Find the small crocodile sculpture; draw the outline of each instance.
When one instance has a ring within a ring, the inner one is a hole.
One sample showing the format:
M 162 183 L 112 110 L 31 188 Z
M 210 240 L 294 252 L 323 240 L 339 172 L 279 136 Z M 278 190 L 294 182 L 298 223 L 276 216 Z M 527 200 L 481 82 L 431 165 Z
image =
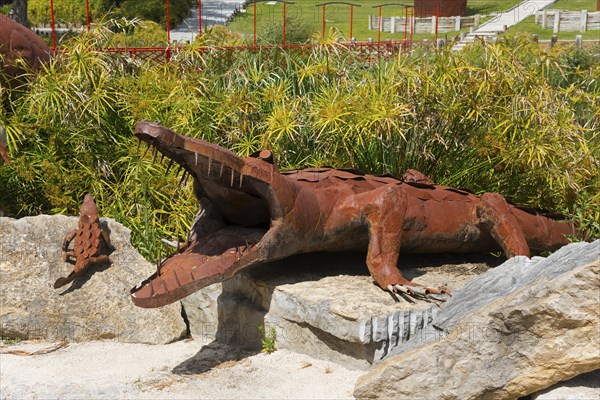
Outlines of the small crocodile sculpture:
M 159 307 L 180 299 L 208 285 L 226 280 L 244 268 L 301 253 L 322 251 L 367 250 L 366 264 L 372 276 L 382 289 L 414 296 L 444 295 L 444 288 L 426 288 L 405 279 L 397 267 L 398 253 L 455 253 L 503 251 L 506 256 L 530 256 L 530 251 L 554 250 L 568 242 L 566 236 L 574 233 L 573 225 L 511 205 L 500 194 L 488 193 L 478 196 L 466 191 L 434 184 L 418 171 L 410 170 L 400 179 L 390 176 L 367 175 L 357 170 L 342 170 L 319 168 L 279 172 L 270 151 L 264 150 L 244 159 L 226 149 L 199 139 L 183 136 L 157 124 L 142 121 L 136 125 L 136 137 L 152 146 L 155 155 L 159 152 L 181 166 L 194 180 L 194 192 L 200 204 L 200 210 L 192 226 L 187 242 L 172 255 L 161 262 L 156 273 L 131 290 L 132 302 L 141 307 Z
M 104 240 L 108 250 L 114 250 L 109 238 L 109 234 L 100 227 L 99 220 L 98 210 L 93 197 L 91 194 L 86 194 L 82 205 L 80 208 L 80 217 L 78 223 L 78 228 L 69 233 L 64 240 L 62 248 L 64 252 L 64 261 L 74 263 L 74 270 L 66 277 L 62 277 L 56 280 L 54 284 L 54 288 L 59 288 L 67 284 L 72 281 L 90 266 L 94 264 L 109 260 L 108 256 L 100 253 L 102 252 L 100 239 Z M 70 243 L 74 240 L 73 250 L 69 250 Z

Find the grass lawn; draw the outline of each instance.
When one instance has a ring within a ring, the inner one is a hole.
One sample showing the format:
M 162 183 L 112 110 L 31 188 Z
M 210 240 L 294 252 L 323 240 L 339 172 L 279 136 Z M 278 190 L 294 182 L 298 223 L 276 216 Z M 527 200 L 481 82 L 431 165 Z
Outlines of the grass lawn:
M 322 8 L 315 6 L 321 2 L 313 0 L 292 0 L 295 4 L 287 4 L 287 14 L 290 31 L 302 25 L 311 33 L 320 33 L 322 29 Z M 378 10 L 372 6 L 382 4 L 381 0 L 364 0 L 354 2 L 361 7 L 354 7 L 353 14 L 353 36 L 362 41 L 371 38 L 377 41 L 377 30 L 368 30 L 368 15 L 377 15 Z M 283 18 L 283 3 L 257 3 L 257 31 L 259 36 L 272 26 L 281 26 Z M 350 37 L 350 7 L 346 5 L 334 4 L 326 7 L 325 17 L 327 30 L 331 27 L 337 27 L 346 39 Z M 252 37 L 253 31 L 254 8 L 251 4 L 242 15 L 237 16 L 229 26 L 230 29 Z M 398 6 L 389 6 L 382 9 L 382 15 L 386 17 L 406 15 L 404 7 Z M 382 39 L 391 38 L 395 40 L 400 40 L 404 38 L 404 33 L 388 34 L 382 32 Z
M 508 29 L 506 34 L 513 34 L 524 33 L 537 34 L 540 40 L 545 40 L 550 39 L 554 34 L 552 29 L 544 29 L 540 26 L 535 24 L 535 16 L 530 16 L 520 23 Z M 577 32 L 559 32 L 557 35 L 559 40 L 574 40 L 577 35 L 582 35 L 584 40 L 600 40 L 600 30 L 593 30 L 595 31 Z
M 538 35 L 541 40 L 551 39 L 552 35 L 554 34 L 552 29 L 544 29 L 540 26 L 535 24 L 535 17 L 531 16 L 520 23 L 508 29 L 507 34 L 515 34 L 525 32 Z M 591 12 L 596 11 L 596 0 L 557 0 L 555 3 L 548 7 L 548 9 L 555 9 L 577 11 L 585 9 Z M 600 30 L 593 30 L 595 31 L 579 32 L 559 32 L 557 35 L 559 40 L 571 40 L 575 39 L 576 35 L 582 35 L 584 40 L 600 40 Z
M 588 12 L 596 11 L 596 0 L 557 0 L 555 3 L 548 7 L 548 9 L 556 9 L 576 11 L 584 10 L 588 10 Z
M 484 14 L 488 14 L 508 10 L 521 2 L 521 0 L 467 0 L 467 15 Z
M 311 32 L 319 34 L 322 28 L 322 8 L 315 6 L 323 2 L 315 0 L 291 0 L 294 4 L 287 4 L 287 13 L 290 30 L 302 24 Z M 368 15 L 378 15 L 378 9 L 373 7 L 387 2 L 380 0 L 354 0 L 354 4 L 358 4 L 362 7 L 354 7 L 353 16 L 353 36 L 361 42 L 370 38 L 377 40 L 377 30 L 368 30 Z M 282 3 L 257 3 L 257 33 L 259 37 L 269 29 L 281 26 L 282 22 L 283 8 Z M 334 26 L 340 30 L 345 37 L 349 39 L 350 23 L 350 6 L 335 4 L 326 7 L 326 23 L 327 29 Z M 482 0 L 468 0 L 467 15 L 484 14 L 501 11 L 509 9 L 520 2 L 519 0 L 504 0 L 500 1 Z M 252 37 L 253 31 L 254 8 L 252 4 L 247 7 L 245 12 L 237 16 L 228 27 L 232 30 Z M 382 12 L 383 17 L 400 16 L 405 16 L 405 8 L 397 5 L 383 7 Z M 382 32 L 381 36 L 382 40 L 390 38 L 394 40 L 400 40 L 404 39 L 404 33 L 391 34 Z M 425 38 L 432 39 L 436 35 L 413 35 L 413 39 L 420 40 Z M 450 32 L 439 35 L 450 38 L 456 36 L 459 32 Z M 413 4 L 412 0 L 400 2 L 409 5 Z

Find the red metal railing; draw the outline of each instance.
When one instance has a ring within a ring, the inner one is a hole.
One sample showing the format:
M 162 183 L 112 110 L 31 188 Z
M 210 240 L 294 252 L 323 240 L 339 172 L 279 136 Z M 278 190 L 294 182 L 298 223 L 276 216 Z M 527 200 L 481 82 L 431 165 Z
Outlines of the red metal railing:
M 202 47 L 194 49 L 207 58 L 219 61 L 215 64 L 227 70 L 234 62 L 245 54 L 262 54 L 265 59 L 275 60 L 278 55 L 287 55 L 282 60 L 293 58 L 307 58 L 320 45 L 306 44 L 289 44 L 285 45 L 240 46 Z M 408 41 L 387 41 L 383 42 L 354 42 L 338 44 L 336 51 L 343 51 L 349 61 L 371 62 L 383 58 L 388 58 L 410 49 L 412 43 Z M 105 50 L 113 54 L 125 56 L 145 62 L 158 63 L 167 62 L 189 49 L 182 47 L 161 48 L 157 47 L 135 47 L 131 48 L 110 48 Z
M 294 56 L 302 56 L 308 54 L 320 45 L 298 44 L 286 44 L 286 5 L 294 3 L 287 0 L 274 0 L 283 3 L 284 8 L 283 19 L 283 37 L 281 45 L 269 45 L 257 46 L 256 29 L 256 4 L 265 0 L 252 0 L 249 4 L 253 3 L 254 9 L 254 34 L 252 46 L 219 47 L 204 47 L 197 49 L 202 53 L 223 61 L 222 66 L 226 67 L 232 64 L 235 56 L 244 53 L 255 53 L 272 54 L 284 52 Z M 407 37 L 407 30 L 405 26 L 405 39 L 401 41 L 381 41 L 382 22 L 381 13 L 382 7 L 396 4 L 383 4 L 375 7 L 379 9 L 378 42 L 352 42 L 340 44 L 339 49 L 348 53 L 350 59 L 368 61 L 391 56 L 407 50 L 411 47 L 413 29 L 411 17 L 411 26 L 409 27 L 410 37 Z M 180 52 L 185 48 L 171 45 L 171 27 L 170 0 L 165 0 L 167 47 L 139 47 L 121 48 L 117 47 L 106 49 L 109 53 L 123 55 L 143 61 L 156 63 L 169 62 L 172 56 Z M 54 4 L 53 0 L 49 0 L 50 5 L 52 45 L 53 52 L 57 50 L 56 39 L 55 17 Z M 350 31 L 352 36 L 352 25 L 353 7 L 361 5 L 340 1 L 333 1 L 316 5 L 323 8 L 323 12 L 328 4 L 340 4 L 349 5 L 350 15 Z M 85 0 L 87 32 L 91 30 L 91 22 L 89 0 Z M 198 0 L 199 24 L 199 34 L 203 33 L 202 20 L 202 1 Z M 322 36 L 325 37 L 325 19 L 323 13 L 322 28 Z M 410 6 L 401 5 L 405 7 L 407 18 Z

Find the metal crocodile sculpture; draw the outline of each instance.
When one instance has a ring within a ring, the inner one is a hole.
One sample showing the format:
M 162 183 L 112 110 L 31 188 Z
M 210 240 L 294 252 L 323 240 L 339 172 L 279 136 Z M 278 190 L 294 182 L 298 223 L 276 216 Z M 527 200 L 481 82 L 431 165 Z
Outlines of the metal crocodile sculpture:
M 367 175 L 357 170 L 318 168 L 280 172 L 270 151 L 264 150 L 244 159 L 226 149 L 199 139 L 183 136 L 155 123 L 142 121 L 136 125 L 135 136 L 153 148 L 155 158 L 159 152 L 178 165 L 184 170 L 183 181 L 191 174 L 194 181 L 194 193 L 201 205 L 186 243 L 179 247 L 175 254 L 161 261 L 156 272 L 131 290 L 132 301 L 139 307 L 159 307 L 180 299 L 206 286 L 226 280 L 245 268 L 301 253 L 324 251 L 367 250 L 366 263 L 371 275 L 382 289 L 417 297 L 445 295 L 445 288 L 425 288 L 404 278 L 397 266 L 399 253 L 455 253 L 503 251 L 506 256 L 530 256 L 530 251 L 555 250 L 568 242 L 566 236 L 574 233 L 573 225 L 511 205 L 500 194 L 488 193 L 478 196 L 467 191 L 434 184 L 418 171 L 410 170 L 400 179 L 390 176 Z
M 0 13 L 0 88 L 4 87 L 10 88 L 19 84 L 29 67 L 33 70 L 37 70 L 41 68 L 43 64 L 49 60 L 51 51 L 45 43 L 42 38 L 29 29 Z M 7 152 L 6 134 L 1 124 L 0 126 L 0 166 L 5 163 L 9 165 L 10 163 Z M 7 100 L 1 95 L 3 91 L 0 89 L 0 102 Z
M 17 83 L 19 77 L 26 72 L 25 65 L 35 70 L 40 69 L 42 65 L 50 59 L 51 51 L 42 38 L 29 29 L 4 15 L 0 14 L 0 85 L 7 85 L 12 86 Z
M 93 197 L 91 194 L 85 194 L 83 203 L 80 208 L 80 217 L 78 223 L 78 228 L 69 233 L 64 239 L 62 249 L 64 252 L 64 261 L 74 263 L 74 270 L 66 277 L 62 277 L 57 279 L 54 284 L 54 289 L 59 288 L 71 282 L 91 265 L 109 260 L 109 256 L 102 254 L 101 239 L 105 242 L 108 250 L 114 250 L 109 238 L 108 233 L 101 228 L 99 218 L 98 210 Z M 70 243 L 74 240 L 73 250 L 69 250 Z

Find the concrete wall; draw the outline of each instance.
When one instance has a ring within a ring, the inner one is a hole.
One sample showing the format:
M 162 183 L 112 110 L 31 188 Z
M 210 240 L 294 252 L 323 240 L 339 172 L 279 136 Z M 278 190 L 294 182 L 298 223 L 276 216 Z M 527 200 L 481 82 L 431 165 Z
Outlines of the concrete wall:
M 553 29 L 553 33 L 564 32 L 570 32 L 577 31 L 584 32 L 588 30 L 600 30 L 600 11 L 592 12 L 588 12 L 587 10 L 575 11 L 551 10 L 544 10 L 536 13 L 535 21 L 537 25 L 541 26 L 545 29 Z

